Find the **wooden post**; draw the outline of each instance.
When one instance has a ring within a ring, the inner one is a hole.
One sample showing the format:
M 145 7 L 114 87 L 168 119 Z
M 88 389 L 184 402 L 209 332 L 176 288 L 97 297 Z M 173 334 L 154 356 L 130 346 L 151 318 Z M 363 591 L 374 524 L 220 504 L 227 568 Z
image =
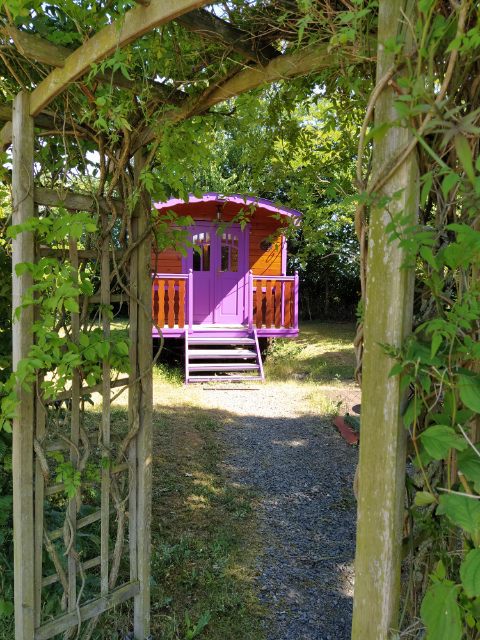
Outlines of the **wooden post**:
M 253 271 L 249 270 L 247 277 L 247 294 L 248 298 L 247 302 L 248 316 L 248 328 L 251 332 L 253 328 L 253 309 L 254 305 L 253 298 Z
M 13 453 L 12 457 L 13 477 L 14 567 L 15 631 L 15 640 L 33 640 L 35 623 L 34 588 L 34 521 L 33 498 L 33 459 L 34 407 L 35 402 L 34 389 L 26 390 L 19 386 L 17 392 L 19 402 L 13 424 Z M 22 223 L 34 216 L 33 181 L 33 119 L 30 115 L 30 95 L 21 91 L 13 102 L 13 173 L 12 177 L 13 205 L 12 221 L 14 225 Z M 12 259 L 13 277 L 12 300 L 14 313 L 33 281 L 29 273 L 17 277 L 15 270 L 17 264 L 24 262 L 34 262 L 34 238 L 31 232 L 22 232 L 12 241 Z M 33 340 L 32 330 L 34 317 L 33 306 L 22 310 L 18 320 L 14 315 L 12 345 L 13 367 L 14 372 L 20 361 L 28 356 Z
M 138 307 L 137 367 L 140 378 L 138 385 L 138 400 L 139 430 L 136 443 L 137 457 L 137 567 L 140 590 L 134 601 L 134 632 L 136 640 L 146 640 L 150 632 L 150 571 L 151 549 L 151 508 L 152 486 L 152 407 L 153 397 L 152 366 L 152 320 L 151 316 L 152 296 L 150 255 L 151 249 L 149 235 L 137 249 L 138 257 L 138 282 L 137 287 Z M 148 212 L 141 194 L 137 211 L 137 229 L 138 237 L 142 237 L 148 225 Z M 145 160 L 141 151 L 135 154 L 135 171 L 137 186 L 139 176 Z
M 293 300 L 292 323 L 294 329 L 298 330 L 298 307 L 299 285 L 299 276 L 298 271 L 295 271 L 294 278 Z
M 406 445 L 406 431 L 402 423 L 403 399 L 398 377 L 388 377 L 393 361 L 384 354 L 381 344 L 400 345 L 411 330 L 413 299 L 413 272 L 404 268 L 405 254 L 396 242 L 389 243 L 386 228 L 393 215 L 400 211 L 408 213 L 413 223 L 417 216 L 419 184 L 416 157 L 413 152 L 405 163 L 394 173 L 382 190 L 382 194 L 389 196 L 401 191 L 401 196 L 390 201 L 386 209 L 372 209 L 369 232 L 362 395 L 362 420 L 360 446 L 357 539 L 355 569 L 355 589 L 352 632 L 352 640 L 386 640 L 397 625 L 399 604 L 401 548 L 403 525 Z M 393 54 L 384 50 L 384 41 L 396 39 L 405 13 L 412 4 L 401 0 L 380 0 L 378 32 L 377 81 L 383 77 L 394 61 Z M 407 128 L 391 127 L 384 136 L 375 142 L 373 174 L 379 173 L 412 137 Z M 375 124 L 388 123 L 398 118 L 393 105 L 395 97 L 390 87 L 380 95 L 375 108 Z
M 188 326 L 190 333 L 193 329 L 193 271 L 190 267 L 188 274 Z

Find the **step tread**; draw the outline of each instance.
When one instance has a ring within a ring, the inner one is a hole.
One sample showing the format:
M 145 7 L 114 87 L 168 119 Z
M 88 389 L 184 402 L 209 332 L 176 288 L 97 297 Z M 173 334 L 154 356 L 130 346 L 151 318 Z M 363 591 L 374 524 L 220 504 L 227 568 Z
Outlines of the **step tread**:
M 258 364 L 249 363 L 235 364 L 204 363 L 200 364 L 195 363 L 188 366 L 189 371 L 236 371 L 251 370 L 255 370 L 259 371 L 260 368 Z
M 189 359 L 204 358 L 256 358 L 257 356 L 256 352 L 248 349 L 197 349 L 188 351 Z
M 199 344 L 204 345 L 209 344 L 216 345 L 214 344 L 223 345 L 244 344 L 255 345 L 255 339 L 248 337 L 202 337 L 189 335 L 188 340 L 189 346 Z
M 261 376 L 199 376 L 189 376 L 187 382 L 219 382 L 223 383 L 231 381 L 233 382 L 242 381 L 262 381 Z

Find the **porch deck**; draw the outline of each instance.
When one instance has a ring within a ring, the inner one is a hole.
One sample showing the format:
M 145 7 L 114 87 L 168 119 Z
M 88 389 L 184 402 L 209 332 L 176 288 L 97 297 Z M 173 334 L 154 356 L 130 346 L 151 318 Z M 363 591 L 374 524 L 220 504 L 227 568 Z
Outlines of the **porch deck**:
M 249 271 L 244 278 L 244 322 L 237 324 L 213 323 L 199 323 L 193 321 L 193 272 L 188 273 L 170 274 L 158 273 L 153 276 L 152 293 L 153 337 L 159 337 L 160 333 L 165 337 L 184 338 L 187 327 L 189 335 L 212 335 L 232 337 L 244 335 L 246 331 L 252 331 L 255 327 L 258 337 L 296 337 L 298 333 L 298 274 L 291 276 L 257 276 Z

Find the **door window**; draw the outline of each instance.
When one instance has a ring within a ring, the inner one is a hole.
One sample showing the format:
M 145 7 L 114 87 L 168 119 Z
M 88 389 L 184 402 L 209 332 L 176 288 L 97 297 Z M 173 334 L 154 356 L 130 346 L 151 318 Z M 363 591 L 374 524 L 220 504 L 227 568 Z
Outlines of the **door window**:
M 201 232 L 203 233 L 194 234 L 192 239 L 193 247 L 193 271 L 210 271 L 210 257 L 211 247 L 210 232 Z
M 238 272 L 238 236 L 234 233 L 223 233 L 221 239 L 221 263 L 220 272 Z

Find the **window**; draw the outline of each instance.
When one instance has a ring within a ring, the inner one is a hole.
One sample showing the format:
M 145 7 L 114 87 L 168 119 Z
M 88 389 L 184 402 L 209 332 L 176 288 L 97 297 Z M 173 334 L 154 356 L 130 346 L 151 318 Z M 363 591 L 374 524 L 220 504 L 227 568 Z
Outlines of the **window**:
M 221 240 L 221 266 L 220 270 L 223 272 L 238 272 L 238 236 L 233 233 L 223 233 Z
M 203 233 L 194 234 L 192 239 L 193 247 L 193 271 L 210 271 L 210 232 L 201 232 Z

